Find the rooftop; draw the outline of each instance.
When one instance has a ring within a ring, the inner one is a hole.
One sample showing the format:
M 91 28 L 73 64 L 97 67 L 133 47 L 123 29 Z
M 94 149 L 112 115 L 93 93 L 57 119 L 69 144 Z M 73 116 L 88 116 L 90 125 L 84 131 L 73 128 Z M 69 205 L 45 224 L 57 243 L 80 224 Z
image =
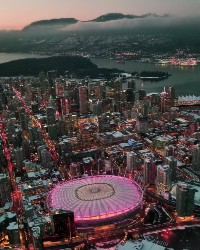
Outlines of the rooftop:
M 116 250 L 165 250 L 166 248 L 162 246 L 156 244 L 151 241 L 143 240 L 139 241 L 137 241 L 131 242 L 133 241 L 128 241 L 123 245 L 118 245 L 116 248 Z M 174 250 L 172 248 L 171 250 Z M 166 249 L 169 249 L 170 250 L 169 248 Z

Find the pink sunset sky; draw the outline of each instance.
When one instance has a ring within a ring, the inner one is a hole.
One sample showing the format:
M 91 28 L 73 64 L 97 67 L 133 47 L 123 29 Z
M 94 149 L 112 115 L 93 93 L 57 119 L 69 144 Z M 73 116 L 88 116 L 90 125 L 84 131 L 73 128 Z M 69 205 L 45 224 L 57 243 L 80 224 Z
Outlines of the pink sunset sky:
M 182 16 L 199 15 L 200 5 L 200 0 L 0 0 L 0 29 L 20 29 L 32 22 L 45 19 L 73 17 L 82 20 L 89 20 L 110 12 L 118 12 L 126 14 L 134 14 L 139 15 L 148 13 L 167 14 Z

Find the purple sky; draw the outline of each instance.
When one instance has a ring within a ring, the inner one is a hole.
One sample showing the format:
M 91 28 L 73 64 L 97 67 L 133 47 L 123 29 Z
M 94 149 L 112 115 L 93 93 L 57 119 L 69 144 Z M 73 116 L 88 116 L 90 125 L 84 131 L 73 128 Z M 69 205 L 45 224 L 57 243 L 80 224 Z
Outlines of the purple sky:
M 92 19 L 100 15 L 111 12 L 120 12 L 126 14 L 134 14 L 139 15 L 151 12 L 158 14 L 166 14 L 164 13 L 180 16 L 199 15 L 200 5 L 200 0 L 0 0 L 0 29 L 19 29 L 32 22 L 37 20 L 66 17 L 74 17 L 80 20 L 87 20 Z

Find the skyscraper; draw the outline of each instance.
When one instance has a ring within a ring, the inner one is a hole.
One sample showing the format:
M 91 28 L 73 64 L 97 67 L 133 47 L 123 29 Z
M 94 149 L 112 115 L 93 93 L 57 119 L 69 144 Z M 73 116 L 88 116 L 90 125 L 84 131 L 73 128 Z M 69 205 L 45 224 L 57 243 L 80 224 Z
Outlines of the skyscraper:
M 135 152 L 131 151 L 132 152 L 127 152 L 127 163 L 126 170 L 130 172 L 134 169 L 136 169 L 136 160 L 137 154 Z
M 16 161 L 16 166 L 21 168 L 23 165 L 24 156 L 23 155 L 23 149 L 21 148 L 15 148 L 14 151 L 14 157 Z
M 56 112 L 54 107 L 50 106 L 49 105 L 46 109 L 47 123 L 47 125 L 50 125 L 55 124 L 55 112 Z
M 6 158 L 4 152 L 4 148 L 1 142 L 0 143 L 0 172 L 2 172 L 2 168 L 6 166 Z
M 42 151 L 41 149 L 41 155 L 42 165 L 46 167 L 50 167 L 52 162 L 51 155 L 51 154 L 47 149 L 43 149 Z
M 22 131 L 23 130 L 28 130 L 28 121 L 29 123 L 28 118 L 25 112 L 25 108 L 24 107 L 20 107 L 19 110 L 19 118 Z
M 24 159 L 29 159 L 29 161 L 31 156 L 30 145 L 30 141 L 25 139 L 22 141 L 22 146 Z
M 63 116 L 69 113 L 70 113 L 70 103 L 69 98 L 65 97 L 61 99 L 61 106 L 62 114 Z
M 135 95 L 132 89 L 130 88 L 128 88 L 125 92 L 126 100 L 127 102 L 134 103 L 135 99 Z
M 56 126 L 57 124 L 57 134 L 58 136 L 62 136 L 66 134 L 67 131 L 66 124 L 65 120 L 61 118 L 59 118 L 59 121 L 58 119 Z
M 180 182 L 177 184 L 176 191 L 176 210 L 178 214 L 178 216 L 182 217 L 189 216 L 193 215 L 194 207 L 194 202 L 195 192 L 196 192 L 195 188 L 185 183 Z
M 98 117 L 99 128 L 99 132 L 111 131 L 110 130 L 110 116 L 105 114 L 102 115 Z
M 148 118 L 139 116 L 138 118 L 137 116 L 136 123 L 136 128 L 139 133 L 147 133 L 148 131 Z
M 41 130 L 35 126 L 32 126 L 28 128 L 29 133 L 29 137 L 31 145 L 34 145 L 36 142 L 41 141 L 42 136 L 41 135 Z
M 200 167 L 200 144 L 199 144 L 195 146 L 192 151 L 192 163 L 194 167 L 198 170 Z
M 46 149 L 47 150 L 48 149 L 46 145 L 42 145 L 37 148 L 38 160 L 41 161 L 42 161 L 42 156 L 41 153 L 42 155 L 42 150 Z
M 56 97 L 60 97 L 64 96 L 65 89 L 64 88 L 64 83 L 62 79 L 58 79 L 55 84 L 56 96 Z
M 78 90 L 79 96 L 79 109 L 81 114 L 87 114 L 88 110 L 88 88 L 85 86 L 80 86 Z
M 138 89 L 138 100 L 144 100 L 144 99 L 146 96 L 146 90 L 144 89 Z
M 38 103 L 34 101 L 35 102 L 31 102 L 31 109 L 33 113 L 33 114 L 37 114 L 39 111 L 39 104 Z
M 172 85 L 171 87 L 165 87 L 165 91 L 168 95 L 168 98 L 172 100 L 174 100 L 176 97 L 175 93 L 175 89 Z
M 9 243 L 12 245 L 16 245 L 20 244 L 20 238 L 18 224 L 19 223 L 13 222 L 12 223 L 11 222 L 7 228 L 9 241 Z
M 171 156 L 165 158 L 165 162 L 168 166 L 169 164 L 170 170 L 171 168 L 171 173 L 172 181 L 175 181 L 176 179 L 177 164 L 177 159 L 175 157 Z
M 164 151 L 164 155 L 165 157 L 174 156 L 176 155 L 176 150 L 175 146 L 171 145 L 167 145 L 169 146 L 165 146 Z
M 172 172 L 170 168 L 170 166 L 166 165 L 161 165 L 157 166 L 157 177 L 156 182 L 157 192 L 161 194 L 161 193 L 168 192 L 170 189 L 172 185 Z
M 129 89 L 133 89 L 131 90 L 135 91 L 136 85 L 135 81 L 132 79 L 131 79 L 127 81 L 127 86 L 128 84 L 127 88 Z
M 0 207 L 3 207 L 6 203 L 6 202 L 10 200 L 10 186 L 9 181 L 6 175 L 7 174 L 0 174 Z
M 142 104 L 141 110 L 141 114 L 143 118 L 148 118 L 148 113 L 150 105 L 148 102 L 149 101 L 143 101 Z
M 153 184 L 155 183 L 156 173 L 156 166 L 154 161 L 153 160 L 149 158 L 145 158 L 144 163 L 144 183 L 145 185 L 149 184 Z
M 57 97 L 56 100 L 56 108 L 60 115 L 61 114 L 63 116 L 69 113 L 70 113 L 70 102 L 68 97 Z
M 48 125 L 48 133 L 51 140 L 57 140 L 57 129 L 56 124 L 51 124 L 53 125 Z
M 166 105 L 167 97 L 167 93 L 166 92 L 162 92 L 160 95 L 160 103 L 161 101 L 160 106 L 161 112 L 165 112 L 166 110 Z
M 98 101 L 94 104 L 93 105 L 93 110 L 92 110 L 94 115 L 97 115 L 98 116 L 102 114 L 103 107 L 102 102 L 103 101 Z

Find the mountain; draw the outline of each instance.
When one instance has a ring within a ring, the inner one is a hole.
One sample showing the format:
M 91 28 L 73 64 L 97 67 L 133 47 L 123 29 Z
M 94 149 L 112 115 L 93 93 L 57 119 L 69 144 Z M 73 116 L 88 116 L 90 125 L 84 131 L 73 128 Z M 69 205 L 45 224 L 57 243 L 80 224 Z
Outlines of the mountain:
M 51 27 L 55 28 L 61 26 L 66 26 L 70 25 L 75 24 L 79 21 L 78 20 L 74 18 L 62 18 L 58 19 L 42 20 L 34 22 L 29 25 L 24 27 L 23 30 L 24 31 L 31 30 L 39 28 L 44 28 Z
M 109 14 L 102 15 L 96 18 L 97 19 L 90 20 L 90 22 L 105 22 L 117 20 L 126 19 L 145 18 L 148 17 L 159 17 L 159 16 L 153 13 L 150 13 L 143 15 L 140 16 L 127 14 L 127 15 L 120 13 L 107 13 Z
M 0 52 L 18 52 L 50 54 L 67 55 L 75 54 L 80 55 L 107 56 L 111 57 L 116 51 L 123 52 L 130 52 L 136 56 L 133 57 L 137 60 L 140 56 L 149 57 L 156 53 L 177 53 L 177 51 L 184 49 L 191 52 L 199 53 L 200 33 L 200 17 L 178 17 L 166 15 L 161 16 L 151 13 L 139 16 L 135 15 L 127 15 L 120 13 L 109 13 L 104 15 L 100 16 L 95 19 L 86 21 L 81 21 L 74 18 L 67 18 L 44 20 L 35 22 L 25 27 L 22 31 L 8 32 L 0 32 Z
M 127 14 L 127 15 L 120 13 L 107 13 L 109 14 L 102 15 L 96 18 L 91 20 L 85 21 L 78 20 L 74 18 L 62 18 L 58 19 L 42 20 L 34 22 L 29 25 L 24 27 L 23 30 L 24 31 L 35 30 L 38 28 L 48 28 L 46 27 L 53 28 L 58 28 L 64 26 L 72 25 L 78 23 L 92 23 L 97 22 L 95 23 L 100 23 L 118 20 L 127 19 L 145 18 L 152 17 L 165 17 L 168 15 L 160 16 L 159 15 L 152 13 L 150 13 L 143 15 L 140 16 Z
M 135 15 L 125 15 L 121 13 L 107 13 L 109 14 L 102 15 L 92 20 L 89 21 L 92 22 L 104 22 L 117 20 L 124 19 L 131 19 L 139 17 Z

